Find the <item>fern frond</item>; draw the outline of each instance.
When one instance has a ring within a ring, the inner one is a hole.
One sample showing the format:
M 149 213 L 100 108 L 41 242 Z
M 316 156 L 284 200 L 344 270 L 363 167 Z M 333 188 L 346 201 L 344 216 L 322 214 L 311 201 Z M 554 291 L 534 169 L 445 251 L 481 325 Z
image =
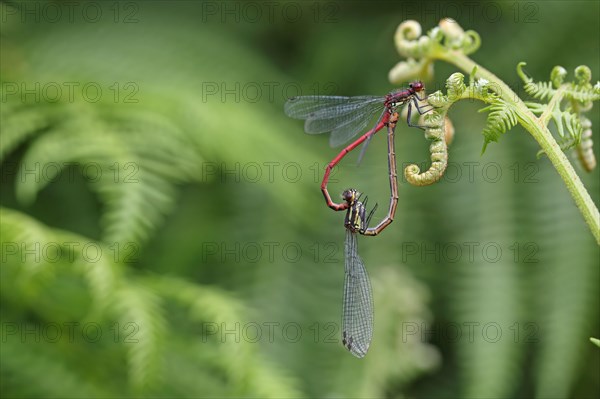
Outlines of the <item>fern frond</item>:
M 526 105 L 534 114 L 539 115 L 543 113 L 547 108 L 549 104 L 545 104 L 533 102 L 525 102 Z
M 37 221 L 30 217 L 17 211 L 2 207 L 0 207 L 0 242 L 2 246 L 3 263 L 13 264 L 21 268 L 23 272 L 31 275 L 46 270 L 48 265 L 47 257 L 41 255 L 41 249 L 45 244 L 55 242 L 53 234 Z M 23 254 L 31 254 L 27 257 Z
M 93 308 L 89 313 L 90 317 L 104 314 L 106 306 L 114 296 L 117 288 L 124 283 L 123 269 L 118 266 L 122 259 L 117 258 L 124 255 L 119 253 L 120 247 L 112 247 L 101 246 L 103 254 L 100 258 L 91 263 L 79 254 L 75 257 L 74 270 L 83 276 L 90 288 L 93 301 Z M 119 243 L 114 244 L 119 246 Z
M 526 102 L 526 104 L 531 111 L 537 115 L 549 112 L 556 130 L 555 135 L 557 135 L 556 140 L 562 150 L 565 151 L 579 145 L 582 137 L 583 129 L 581 121 L 583 117 L 579 114 L 573 112 L 569 109 L 561 111 L 559 102 L 554 104 L 554 108 L 550 113 L 549 108 L 549 104 L 543 104 L 531 102 Z M 537 154 L 538 158 L 545 152 L 541 150 Z
M 117 265 L 122 262 L 123 254 L 118 252 L 118 247 L 109 247 L 94 243 L 101 252 L 101 256 L 90 259 L 81 250 L 93 242 L 78 235 L 48 228 L 29 216 L 14 210 L 0 207 L 0 234 L 5 260 L 17 267 L 20 273 L 26 273 L 32 275 L 38 272 L 53 273 L 56 264 L 47 262 L 49 255 L 44 248 L 55 247 L 63 254 L 61 258 L 70 262 L 73 266 L 72 270 L 84 277 L 90 287 L 97 312 L 91 312 L 97 314 L 102 308 L 106 307 L 117 286 L 121 285 L 122 271 Z M 27 251 L 34 256 L 26 256 Z
M 6 155 L 14 150 L 22 143 L 30 137 L 51 125 L 51 110 L 43 107 L 28 107 L 12 108 L 7 104 L 3 104 L 2 108 L 9 108 L 11 111 L 4 110 L 0 118 L 2 120 L 1 129 L 0 152 L 0 163 Z
M 591 70 L 586 66 L 580 66 L 575 69 L 575 73 L 577 81 L 576 83 L 564 83 L 564 79 L 567 73 L 565 69 L 559 66 L 553 68 L 549 82 L 534 82 L 532 78 L 525 74 L 522 68 L 526 63 L 522 62 L 517 65 L 517 72 L 523 81 L 525 92 L 535 98 L 541 100 L 551 99 L 556 93 L 558 88 L 560 87 L 565 98 L 584 103 L 600 100 L 600 82 L 593 86 L 589 83 L 591 76 Z
M 229 379 L 232 386 L 242 387 L 240 394 L 269 398 L 288 397 L 300 397 L 300 391 L 296 388 L 299 383 L 266 360 L 261 354 L 256 352 L 256 346 L 244 340 L 237 342 L 233 339 L 221 339 L 219 347 L 219 365 Z M 190 317 L 200 323 L 209 323 L 217 327 L 215 337 L 222 337 L 221 328 L 231 329 L 247 322 L 247 311 L 243 304 L 219 289 L 210 287 L 200 287 L 181 279 L 163 277 L 159 279 L 149 279 L 149 283 L 159 292 L 165 296 L 173 298 L 181 305 L 188 307 Z M 209 339 L 209 335 L 201 339 Z
M 557 142 L 562 150 L 565 151 L 579 145 L 583 129 L 582 128 L 579 115 L 570 111 L 569 109 L 561 111 L 559 103 L 554 103 L 554 107 L 549 114 L 556 129 L 555 133 Z M 527 103 L 528 108 L 537 114 L 549 113 L 549 104 Z M 538 159 L 545 152 L 541 149 L 537 154 Z
M 550 82 L 534 82 L 532 78 L 523 71 L 523 66 L 527 65 L 524 61 L 517 64 L 517 73 L 524 83 L 524 89 L 526 93 L 535 98 L 542 100 L 552 97 L 556 91 L 555 89 L 562 83 L 566 74 L 566 70 L 558 65 L 552 70 Z
M 561 150 L 566 151 L 578 145 L 580 141 L 579 137 L 573 136 L 567 136 L 557 140 L 557 144 L 558 143 Z
M 74 164 L 83 168 L 91 168 L 89 175 L 90 180 L 96 180 L 98 174 L 101 178 L 105 173 L 100 168 L 112 162 L 122 165 L 129 161 L 135 161 L 123 147 L 121 140 L 113 134 L 87 120 L 69 121 L 64 125 L 55 127 L 32 143 L 21 163 L 21 175 L 27 178 L 16 183 L 16 197 L 22 204 L 30 204 L 35 200 L 37 193 L 58 176 L 66 166 Z M 85 177 L 89 176 L 86 172 Z M 29 171 L 33 173 L 25 173 Z
M 483 131 L 484 141 L 482 152 L 483 153 L 490 142 L 497 142 L 502 134 L 503 134 L 517 124 L 517 115 L 514 109 L 506 103 L 503 99 L 496 98 L 493 103 L 486 107 L 478 111 L 481 112 L 489 112 L 486 126 Z
M 103 214 L 104 242 L 142 243 L 159 223 L 164 215 L 172 209 L 176 196 L 175 183 L 198 177 L 200 160 L 192 144 L 175 125 L 158 115 L 140 112 L 134 113 L 127 119 L 118 113 L 112 112 L 104 117 L 93 117 L 94 113 L 73 114 L 80 107 L 70 107 L 65 116 L 68 121 L 54 127 L 31 145 L 22 162 L 22 169 L 38 171 L 33 174 L 19 174 L 29 177 L 16 185 L 17 197 L 24 203 L 31 203 L 39 191 L 55 178 L 68 165 L 74 163 L 90 182 L 90 188 L 98 193 L 106 208 Z
M 165 322 L 162 312 L 161 301 L 158 296 L 143 286 L 130 281 L 127 285 L 121 285 L 114 297 L 113 307 L 118 315 L 121 325 L 126 326 L 133 326 L 134 332 L 130 338 L 133 342 L 127 346 L 130 381 L 135 391 L 148 391 L 160 385 L 163 365 L 162 354 L 165 336 Z
M 568 84 L 570 85 L 564 90 L 564 96 L 569 99 L 577 101 L 583 103 L 600 100 L 600 86 L 597 85 L 592 88 L 591 85 L 588 87 L 583 87 L 572 84 Z
M 51 243 L 59 245 L 73 263 L 72 272 L 83 273 L 92 289 L 96 309 L 91 312 L 97 315 L 107 314 L 107 309 L 113 309 L 119 317 L 120 325 L 133 325 L 137 331 L 132 337 L 138 341 L 127 346 L 132 385 L 136 390 L 145 390 L 159 381 L 161 361 L 159 355 L 163 349 L 161 343 L 164 332 L 164 323 L 157 297 L 135 284 L 135 281 L 124 282 L 112 257 L 114 253 L 109 248 L 101 246 L 101 257 L 89 259 L 80 251 L 91 242 L 72 234 L 48 229 L 29 217 L 6 209 L 0 209 L 2 238 L 17 242 L 21 240 L 32 241 L 42 248 Z M 26 269 L 28 264 L 37 264 L 26 258 L 22 268 Z M 43 263 L 45 269 L 52 270 L 56 265 Z M 7 242 L 2 241 L 4 249 Z
M 600 100 L 600 81 L 593 86 L 589 82 L 591 78 L 591 72 L 587 66 L 580 66 L 576 68 L 575 73 L 577 79 L 576 83 L 569 82 L 563 84 L 566 74 L 566 70 L 559 66 L 554 67 L 551 74 L 551 82 L 534 82 L 532 78 L 528 76 L 522 71 L 522 67 L 526 63 L 519 63 L 517 67 L 517 72 L 525 84 L 524 89 L 528 94 L 537 99 L 544 100 L 552 98 L 556 93 L 558 88 L 560 87 L 565 98 L 583 103 L 586 103 Z
M 525 92 L 536 99 L 543 100 L 550 98 L 556 93 L 556 89 L 554 89 L 551 82 L 536 82 L 530 81 L 525 84 L 524 87 Z
M 577 114 L 572 113 L 568 111 L 562 111 L 557 107 L 552 113 L 552 118 L 557 128 L 557 132 L 561 138 L 571 138 L 576 142 L 572 145 L 578 144 L 580 140 L 582 129 L 579 117 Z
M 2 392 L 19 392 L 21 397 L 58 398 L 92 398 L 111 397 L 116 393 L 108 391 L 102 386 L 91 383 L 88 376 L 79 374 L 79 370 L 66 365 L 56 351 L 57 344 L 45 345 L 33 345 L 22 342 L 21 336 L 16 334 L 15 339 L 6 339 L 3 335 L 3 341 L 0 347 L 0 367 L 2 371 Z M 39 327 L 22 325 L 21 328 L 29 328 L 29 331 L 39 331 Z M 1 325 L 5 326 L 5 319 Z

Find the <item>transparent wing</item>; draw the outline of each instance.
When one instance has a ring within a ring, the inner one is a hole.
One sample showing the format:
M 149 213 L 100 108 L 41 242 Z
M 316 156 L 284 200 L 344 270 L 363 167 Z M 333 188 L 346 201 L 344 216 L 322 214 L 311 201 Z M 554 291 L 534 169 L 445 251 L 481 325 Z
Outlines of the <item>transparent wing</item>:
M 306 119 L 313 117 L 318 119 L 327 118 L 332 115 L 337 114 L 343 114 L 354 111 L 357 105 L 362 107 L 365 103 L 376 102 L 380 102 L 383 104 L 385 98 L 380 96 L 356 96 L 352 97 L 342 96 L 300 96 L 291 98 L 284 104 L 284 111 L 287 116 L 297 119 Z
M 365 129 L 375 113 L 382 110 L 384 106 L 384 98 L 376 96 L 341 97 L 331 96 L 304 96 L 290 99 L 285 105 L 284 110 L 288 116 L 299 119 L 305 119 L 305 132 L 309 134 L 317 134 L 333 132 L 329 143 L 333 146 L 341 145 Z
M 365 356 L 369 348 L 373 334 L 373 307 L 372 290 L 366 269 L 357 251 L 357 234 L 346 229 L 345 252 L 345 280 L 343 302 L 342 329 L 342 341 L 344 346 L 355 356 L 361 358 Z
M 383 107 L 376 103 L 375 105 L 367 109 L 363 113 L 359 114 L 358 113 L 351 119 L 349 119 L 344 123 L 332 130 L 330 138 L 330 146 L 335 147 L 345 143 L 357 135 L 363 133 L 365 133 L 367 128 L 374 127 L 373 119 L 374 115 L 382 112 Z M 373 127 L 369 125 L 373 123 Z
M 360 164 L 366 152 L 366 150 L 370 142 L 373 137 L 373 135 L 370 135 L 364 142 L 362 146 L 361 150 L 357 159 L 357 164 Z M 381 120 L 383 116 L 383 114 L 382 114 L 379 119 L 377 123 L 378 125 Z M 395 131 L 395 126 L 394 129 Z

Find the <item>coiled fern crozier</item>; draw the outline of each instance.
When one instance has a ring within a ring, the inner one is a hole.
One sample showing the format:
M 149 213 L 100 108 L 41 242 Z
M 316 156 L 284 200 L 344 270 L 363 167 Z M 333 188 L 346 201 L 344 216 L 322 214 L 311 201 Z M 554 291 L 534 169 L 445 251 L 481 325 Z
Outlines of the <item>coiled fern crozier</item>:
M 476 63 L 467 56 L 477 50 L 481 42 L 478 34 L 473 31 L 464 31 L 455 20 L 444 19 L 424 36 L 419 23 L 411 20 L 403 22 L 396 31 L 395 42 L 399 53 L 408 59 L 399 63 L 390 71 L 389 78 L 394 83 L 412 80 L 417 77 L 431 78 L 434 60 L 444 60 L 470 74 L 469 86 L 465 86 L 463 73 L 457 72 L 450 76 L 446 81 L 447 94 L 436 92 L 429 95 L 429 103 L 435 107 L 434 111 L 424 117 L 427 127 L 425 135 L 437 143 L 430 148 L 432 155 L 432 169 L 420 175 L 417 165 L 409 165 L 404 171 L 409 182 L 416 185 L 432 184 L 442 178 L 447 160 L 447 148 L 443 140 L 448 110 L 457 101 L 466 99 L 482 101 L 488 105 L 480 111 L 488 113 L 487 123 L 483 131 L 484 139 L 483 152 L 490 142 L 497 142 L 504 133 L 518 124 L 522 125 L 541 146 L 539 153 L 546 154 L 565 183 L 596 240 L 600 245 L 600 213 L 562 150 L 575 147 L 580 161 L 584 170 L 592 170 L 595 163 L 591 154 L 591 122 L 581 114 L 590 110 L 593 102 L 600 100 L 600 82 L 591 85 L 591 71 L 586 65 L 575 68 L 575 82 L 565 82 L 567 71 L 559 65 L 552 70 L 550 82 L 535 82 L 522 71 L 523 61 L 517 65 L 517 72 L 525 84 L 524 89 L 529 95 L 542 102 L 524 102 L 502 81 L 492 73 Z M 551 119 L 556 128 L 556 138 L 547 127 Z M 585 134 L 583 142 L 582 137 L 585 126 Z
M 479 100 L 487 105 L 479 111 L 487 114 L 487 121 L 482 130 L 484 140 L 482 153 L 491 142 L 498 142 L 505 132 L 520 124 L 540 144 L 538 155 L 546 154 L 566 185 L 596 240 L 600 245 L 600 214 L 564 152 L 572 148 L 576 159 L 585 171 L 593 170 L 596 163 L 592 150 L 592 123 L 585 115 L 600 98 L 600 82 L 593 84 L 591 69 L 584 65 L 575 68 L 573 81 L 567 81 L 567 70 L 559 66 L 554 67 L 547 82 L 536 82 L 523 71 L 524 61 L 517 64 L 517 73 L 524 83 L 524 92 L 535 100 L 525 102 L 495 75 L 467 57 L 477 50 L 481 42 L 475 31 L 465 31 L 453 20 L 445 19 L 423 36 L 421 26 L 417 21 L 405 21 L 397 28 L 395 42 L 399 53 L 406 58 L 390 71 L 389 78 L 394 84 L 418 78 L 431 79 L 436 59 L 447 62 L 461 69 L 446 80 L 446 93 L 438 91 L 428 95 L 428 103 L 434 107 L 433 111 L 423 116 L 426 137 L 434 140 L 430 149 L 432 160 L 431 168 L 422 174 L 416 165 L 409 165 L 405 170 L 406 181 L 415 185 L 433 184 L 443 177 L 449 155 L 445 140 L 449 108 L 460 100 Z M 509 262 L 494 267 L 459 265 L 443 284 L 449 286 L 453 297 L 450 313 L 458 320 L 467 323 L 476 320 L 484 323 L 491 317 L 500 324 L 523 319 L 527 313 L 541 315 L 540 322 L 520 325 L 542 330 L 544 338 L 536 344 L 536 357 L 533 363 L 536 397 L 567 397 L 576 380 L 580 349 L 589 343 L 584 341 L 585 333 L 591 331 L 597 304 L 590 303 L 597 295 L 598 265 L 573 265 L 572 260 L 589 248 L 567 233 L 568 241 L 551 231 L 544 231 L 540 234 L 551 244 L 541 269 L 535 273 Z M 459 397 L 508 397 L 515 394 L 513 387 L 505 381 L 518 381 L 524 359 L 524 351 L 513 344 L 494 343 L 457 345 L 459 377 L 465 381 L 466 388 Z M 514 208 L 493 201 L 498 197 L 492 190 L 486 190 L 484 209 L 494 208 L 494 212 L 483 212 L 481 223 L 497 226 L 491 239 L 504 241 L 513 237 L 513 232 L 503 231 L 500 221 L 514 217 Z M 551 201 L 553 189 L 545 194 L 531 208 L 540 209 L 540 214 L 531 217 L 544 218 L 543 210 L 557 204 Z M 527 303 L 526 297 L 528 289 L 537 294 L 541 288 L 548 293 L 534 304 Z M 571 228 L 567 218 L 555 218 L 554 223 L 566 232 Z M 592 339 L 593 343 L 600 345 L 598 339 Z M 562 212 L 573 211 L 562 207 Z M 465 83 L 467 72 L 470 79 Z

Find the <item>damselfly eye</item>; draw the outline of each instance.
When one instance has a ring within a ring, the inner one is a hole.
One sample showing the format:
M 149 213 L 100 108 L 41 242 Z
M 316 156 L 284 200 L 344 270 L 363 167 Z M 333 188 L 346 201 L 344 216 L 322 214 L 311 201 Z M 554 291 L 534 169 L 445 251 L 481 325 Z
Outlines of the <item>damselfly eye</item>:
M 423 90 L 424 88 L 423 83 L 419 81 L 415 82 L 414 82 L 409 85 L 414 91 L 418 92 Z
M 355 189 L 348 189 L 343 192 L 342 197 L 346 202 L 350 203 L 354 202 L 356 194 L 357 193 Z

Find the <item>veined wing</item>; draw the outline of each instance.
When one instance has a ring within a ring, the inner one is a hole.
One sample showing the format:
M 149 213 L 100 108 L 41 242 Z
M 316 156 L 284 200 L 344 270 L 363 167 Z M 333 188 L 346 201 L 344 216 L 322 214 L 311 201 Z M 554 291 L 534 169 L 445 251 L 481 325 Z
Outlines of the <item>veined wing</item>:
M 343 144 L 360 133 L 366 133 L 365 129 L 372 123 L 374 115 L 382 112 L 383 107 L 378 104 L 373 104 L 369 107 L 363 109 L 363 112 L 354 114 L 344 122 L 332 130 L 330 138 L 330 146 L 335 147 Z
M 342 329 L 342 341 L 344 346 L 355 356 L 360 358 L 364 357 L 368 350 L 373 336 L 373 307 L 372 290 L 366 269 L 362 261 L 357 252 L 357 234 L 346 229 L 345 252 L 345 280 L 343 302 Z
M 377 96 L 342 97 L 336 96 L 303 96 L 293 98 L 286 102 L 284 109 L 288 116 L 299 119 L 305 119 L 305 132 L 311 134 L 317 134 L 333 132 L 329 143 L 333 146 L 341 145 L 360 132 L 365 129 L 375 113 L 383 109 L 384 98 Z
M 315 117 L 319 119 L 335 114 L 342 114 L 355 109 L 357 105 L 360 106 L 373 102 L 380 102 L 383 104 L 385 98 L 380 96 L 355 96 L 351 97 L 343 96 L 299 96 L 288 99 L 284 106 L 284 111 L 287 116 L 297 119 L 307 119 L 311 117 Z

